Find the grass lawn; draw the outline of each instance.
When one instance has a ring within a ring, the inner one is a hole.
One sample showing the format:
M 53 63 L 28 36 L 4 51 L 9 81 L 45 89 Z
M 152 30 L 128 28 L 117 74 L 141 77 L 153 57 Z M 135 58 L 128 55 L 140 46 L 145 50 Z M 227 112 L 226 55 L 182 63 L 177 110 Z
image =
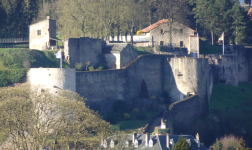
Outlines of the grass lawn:
M 135 130 L 141 127 L 143 127 L 149 122 L 152 117 L 158 114 L 159 114 L 159 112 L 149 111 L 150 112 L 145 112 L 145 114 L 146 118 L 143 120 L 132 119 L 128 120 L 122 121 L 117 122 L 117 128 L 121 127 L 120 128 L 120 130 L 132 129 Z M 139 113 L 141 113 L 140 111 Z
M 29 43 L 0 43 L 0 50 L 4 49 L 8 48 L 6 49 L 11 48 L 29 48 Z
M 136 51 L 138 55 L 151 54 L 153 54 L 146 51 L 141 47 L 134 47 L 134 48 Z M 151 47 L 147 47 L 145 48 L 149 48 Z
M 208 40 L 204 39 L 205 38 L 200 38 L 200 54 L 211 54 L 222 53 L 222 45 L 213 45 L 209 44 Z
M 0 48 L 0 87 L 9 85 L 10 83 L 17 82 L 22 82 L 23 78 L 26 76 L 27 68 L 37 68 L 41 67 L 46 68 L 59 68 L 60 64 L 60 60 L 55 58 L 54 52 L 55 53 L 59 50 L 51 50 L 45 51 L 35 50 L 31 50 L 23 48 Z M 63 61 L 63 65 L 62 63 L 63 68 L 70 68 L 66 61 Z

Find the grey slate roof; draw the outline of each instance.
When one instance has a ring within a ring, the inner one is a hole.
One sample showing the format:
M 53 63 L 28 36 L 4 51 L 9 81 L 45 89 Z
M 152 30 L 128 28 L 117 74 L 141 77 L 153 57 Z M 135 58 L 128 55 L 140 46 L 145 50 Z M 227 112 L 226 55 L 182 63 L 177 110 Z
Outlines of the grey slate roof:
M 138 143 L 138 147 L 134 147 L 133 149 L 136 150 L 171 150 L 172 146 L 170 142 L 170 145 L 169 143 L 170 149 L 166 147 L 166 135 L 151 135 L 149 134 L 148 140 L 151 139 L 153 140 L 153 147 L 148 147 L 150 146 L 146 145 L 146 134 L 136 134 L 135 139 L 137 139 Z M 201 143 L 199 148 L 198 146 L 195 139 L 192 135 L 169 135 L 169 138 L 170 140 L 173 139 L 175 144 L 177 142 L 180 136 L 182 136 L 187 139 L 190 139 L 191 141 L 191 150 L 209 150 L 205 147 Z M 130 145 L 132 144 L 132 140 L 133 134 L 129 134 L 131 135 L 127 135 L 127 136 L 129 140 Z M 109 148 L 109 144 L 110 140 L 107 140 L 108 149 L 112 149 L 114 148 Z M 116 142 L 115 145 L 117 144 Z M 131 149 L 133 148 L 128 148 Z
M 108 44 L 102 48 L 102 52 L 105 53 L 119 53 L 128 45 L 126 44 L 120 43 L 116 43 L 114 44 Z

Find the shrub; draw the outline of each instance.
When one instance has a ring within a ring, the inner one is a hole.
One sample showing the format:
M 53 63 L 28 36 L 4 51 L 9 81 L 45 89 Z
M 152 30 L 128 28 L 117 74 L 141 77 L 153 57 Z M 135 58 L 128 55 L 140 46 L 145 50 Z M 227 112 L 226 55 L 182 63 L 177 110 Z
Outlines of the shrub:
M 124 119 L 129 119 L 130 117 L 131 116 L 127 113 L 124 114 Z
M 102 70 L 103 68 L 103 66 L 99 66 L 99 70 Z
M 77 68 L 75 69 L 79 71 L 83 70 L 84 64 L 80 62 L 81 63 L 76 63 L 75 68 Z
M 154 96 L 151 96 L 151 99 L 156 99 L 156 96 L 152 95 Z
M 138 108 L 134 108 L 133 111 L 133 113 L 137 114 L 138 112 L 139 114 L 139 109 Z
M 91 66 L 87 68 L 89 68 L 89 71 L 93 71 L 95 69 L 93 68 L 95 67 Z

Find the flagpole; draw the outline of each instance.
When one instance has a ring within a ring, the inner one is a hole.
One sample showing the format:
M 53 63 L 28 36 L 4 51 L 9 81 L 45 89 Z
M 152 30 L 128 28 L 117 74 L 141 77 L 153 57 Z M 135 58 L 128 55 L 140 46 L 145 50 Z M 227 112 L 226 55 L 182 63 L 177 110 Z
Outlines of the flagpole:
M 60 69 L 62 69 L 62 53 L 60 48 Z
M 222 51 L 224 56 L 224 31 L 223 33 L 223 50 Z
M 199 41 L 198 32 L 197 35 L 197 58 L 199 58 Z

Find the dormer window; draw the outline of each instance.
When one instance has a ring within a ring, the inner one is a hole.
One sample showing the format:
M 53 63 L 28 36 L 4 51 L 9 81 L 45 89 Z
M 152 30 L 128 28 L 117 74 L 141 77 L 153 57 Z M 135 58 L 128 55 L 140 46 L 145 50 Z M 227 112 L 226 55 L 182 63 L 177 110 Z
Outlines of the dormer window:
M 125 142 L 125 147 L 128 147 L 129 143 L 127 139 Z
M 112 139 L 110 142 L 110 147 L 113 148 L 114 148 L 114 141 Z
M 37 35 L 41 35 L 41 30 L 37 30 Z

